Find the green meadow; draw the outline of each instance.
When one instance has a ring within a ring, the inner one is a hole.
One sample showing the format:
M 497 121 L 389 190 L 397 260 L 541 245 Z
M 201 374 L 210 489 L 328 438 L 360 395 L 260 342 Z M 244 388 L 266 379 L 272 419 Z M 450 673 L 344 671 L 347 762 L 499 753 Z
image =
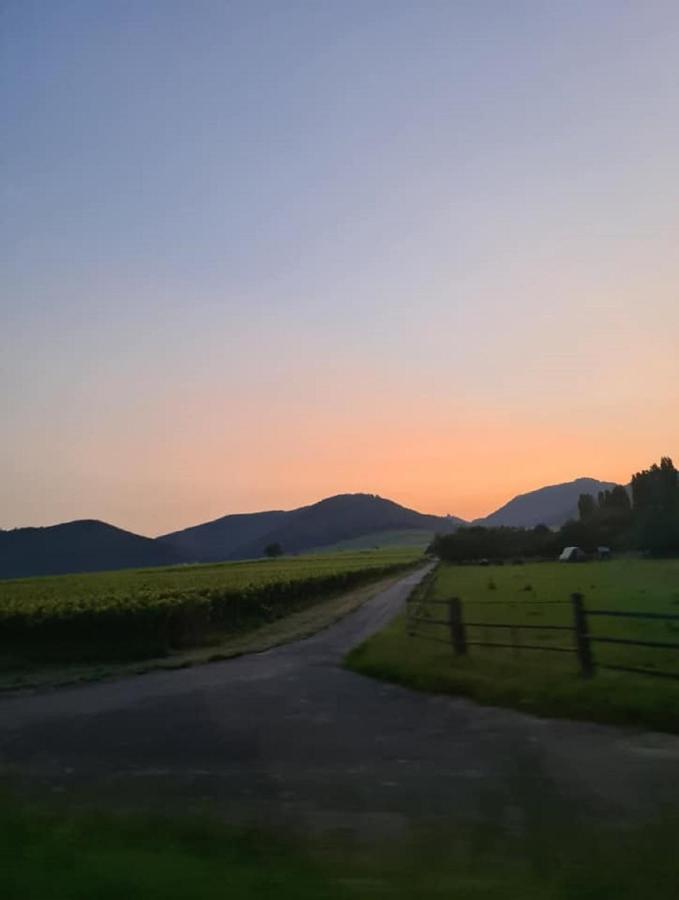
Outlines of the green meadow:
M 337 542 L 320 548 L 318 552 L 326 553 L 342 551 L 375 550 L 407 548 L 416 549 L 424 552 L 434 537 L 434 531 L 424 531 L 420 529 L 398 529 L 371 533 Z
M 484 704 L 509 706 L 540 715 L 638 725 L 679 733 L 679 680 L 607 670 L 606 666 L 626 666 L 679 675 L 679 649 L 661 649 L 597 642 L 597 637 L 679 644 L 679 622 L 588 616 L 596 670 L 593 679 L 582 679 L 576 654 L 527 649 L 527 645 L 574 648 L 573 632 L 549 629 L 551 625 L 573 626 L 572 593 L 582 593 L 586 609 L 679 614 L 679 561 L 626 559 L 578 564 L 541 563 L 521 565 L 487 566 L 440 565 L 429 583 L 411 600 L 410 615 L 446 620 L 448 609 L 440 601 L 459 596 L 466 628 L 467 640 L 512 645 L 506 648 L 469 646 L 467 655 L 456 656 L 448 642 L 448 625 L 419 623 L 410 636 L 406 614 L 350 653 L 346 664 L 357 671 L 405 684 L 422 690 L 462 695 Z

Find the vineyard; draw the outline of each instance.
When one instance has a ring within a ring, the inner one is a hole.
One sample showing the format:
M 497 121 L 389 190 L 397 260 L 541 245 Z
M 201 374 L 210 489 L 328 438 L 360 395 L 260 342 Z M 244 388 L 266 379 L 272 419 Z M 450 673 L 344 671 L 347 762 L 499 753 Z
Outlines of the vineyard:
M 167 654 L 173 650 L 208 643 L 217 635 L 241 631 L 269 622 L 314 603 L 327 596 L 411 567 L 419 558 L 418 550 L 393 549 L 208 565 L 198 565 L 16 580 L 0 583 L 0 651 L 44 661 L 64 659 L 132 658 Z

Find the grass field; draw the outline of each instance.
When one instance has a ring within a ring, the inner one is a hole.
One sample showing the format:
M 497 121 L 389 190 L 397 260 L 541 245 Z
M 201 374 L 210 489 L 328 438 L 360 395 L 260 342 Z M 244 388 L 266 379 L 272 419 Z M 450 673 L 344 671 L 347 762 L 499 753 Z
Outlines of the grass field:
M 388 839 L 353 840 L 343 835 L 307 838 L 232 829 L 209 819 L 174 820 L 37 810 L 6 801 L 0 805 L 0 861 L 3 900 L 187 900 L 215 900 L 225 898 L 237 900 L 364 900 L 370 898 L 473 900 L 571 900 L 576 897 L 600 900 L 637 900 L 646 896 L 659 900 L 674 900 L 679 890 L 678 821 L 670 817 L 629 829 L 576 828 L 573 823 L 547 824 L 539 813 L 517 834 L 492 825 L 438 827 Z
M 435 533 L 418 529 L 398 529 L 371 533 L 318 548 L 318 553 L 327 553 L 339 551 L 373 550 L 379 549 L 415 548 L 423 552 L 431 542 Z
M 4 668 L 12 665 L 13 659 L 42 661 L 70 659 L 132 658 L 161 655 L 172 650 L 209 643 L 216 635 L 239 633 L 293 613 L 327 597 L 410 567 L 420 556 L 418 551 L 405 549 L 285 558 L 249 562 L 187 566 L 15 580 L 0 583 L 0 659 Z
M 595 659 L 600 667 L 592 680 L 581 679 L 576 654 L 523 650 L 520 643 L 573 647 L 573 633 L 538 628 L 509 630 L 493 627 L 493 623 L 512 623 L 516 625 L 573 625 L 570 593 L 582 592 L 588 609 L 598 609 L 679 613 L 679 561 L 629 560 L 573 565 L 550 563 L 515 566 L 440 566 L 426 595 L 416 601 L 420 614 L 433 618 L 446 618 L 446 607 L 428 601 L 458 596 L 462 599 L 464 620 L 483 624 L 467 628 L 467 639 L 519 644 L 514 650 L 471 646 L 466 657 L 455 657 L 447 640 L 447 625 L 418 624 L 416 637 L 408 637 L 405 616 L 352 652 L 346 663 L 356 670 L 426 690 L 464 695 L 484 704 L 510 706 L 542 715 L 641 725 L 679 733 L 679 681 L 608 671 L 605 664 L 652 668 L 679 674 L 679 650 L 660 650 L 592 642 Z M 588 618 L 592 635 L 679 643 L 679 623 L 593 617 Z

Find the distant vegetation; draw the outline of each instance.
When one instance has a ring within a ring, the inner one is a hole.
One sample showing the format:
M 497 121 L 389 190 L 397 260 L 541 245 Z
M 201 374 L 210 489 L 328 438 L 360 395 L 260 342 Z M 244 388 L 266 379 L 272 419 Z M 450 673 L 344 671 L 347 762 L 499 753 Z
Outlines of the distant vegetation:
M 619 485 L 599 492 L 597 496 L 581 494 L 578 504 L 579 519 L 568 522 L 555 532 L 543 525 L 528 529 L 504 527 L 490 528 L 481 526 L 463 527 L 452 534 L 436 536 L 430 550 L 445 561 L 453 562 L 521 558 L 555 558 L 566 546 L 577 546 L 592 554 L 600 545 L 619 550 L 637 550 L 656 556 L 679 555 L 679 475 L 670 458 L 663 458 L 660 463 L 632 476 L 630 491 Z
M 506 527 L 488 528 L 481 526 L 462 527 L 453 535 L 436 535 L 428 551 L 448 562 L 472 562 L 482 560 L 502 560 L 514 558 L 527 558 L 554 557 L 562 545 L 560 536 L 544 526 L 538 526 L 533 529 L 523 529 Z
M 332 593 L 350 589 L 362 583 L 404 570 L 422 557 L 416 550 L 394 550 L 196 566 L 187 566 L 9 581 L 0 586 L 0 652 L 4 657 L 12 653 L 42 661 L 54 658 L 86 660 L 161 655 L 173 649 L 209 642 L 215 633 L 235 632 L 277 619 Z
M 363 550 L 373 550 L 386 548 L 410 547 L 420 549 L 423 553 L 434 538 L 434 532 L 417 529 L 403 529 L 387 531 L 372 532 L 338 542 L 334 544 L 317 548 L 317 552 L 324 553 Z

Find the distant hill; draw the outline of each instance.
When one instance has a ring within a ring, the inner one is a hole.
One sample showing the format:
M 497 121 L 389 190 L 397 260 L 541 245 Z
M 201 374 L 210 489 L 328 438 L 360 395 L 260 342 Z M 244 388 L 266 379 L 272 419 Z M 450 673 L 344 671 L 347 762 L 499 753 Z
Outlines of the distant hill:
M 0 578 L 10 578 L 128 568 L 173 564 L 181 561 L 181 556 L 171 547 L 96 520 L 81 520 L 52 526 L 22 528 L 0 532 Z
M 260 557 L 268 543 L 280 543 L 285 553 L 297 553 L 335 544 L 375 533 L 403 530 L 417 530 L 428 533 L 450 531 L 462 523 L 462 519 L 425 515 L 374 495 L 366 494 L 341 494 L 305 507 L 285 512 L 280 511 L 230 516 L 164 536 L 157 540 L 195 561 L 211 561 Z
M 560 526 L 570 519 L 577 518 L 578 512 L 577 506 L 579 496 L 584 493 L 596 494 L 601 491 L 613 488 L 616 484 L 589 478 L 579 478 L 573 481 L 546 487 L 519 495 L 485 518 L 475 520 L 474 525 L 497 526 L 532 527 L 543 524 L 551 527 Z
M 256 556 L 262 555 L 265 544 L 270 542 L 264 538 L 291 514 L 284 511 L 270 511 L 248 514 L 233 514 L 156 538 L 159 543 L 170 547 L 191 561 L 216 561 L 243 558 L 240 547 L 258 546 Z
M 329 553 L 341 551 L 354 551 L 402 547 L 418 548 L 424 551 L 434 538 L 435 532 L 418 529 L 399 529 L 382 532 L 374 532 L 334 543 L 335 544 L 312 548 L 312 552 Z
M 185 562 L 215 562 L 261 557 L 267 544 L 279 543 L 286 554 L 320 550 L 354 549 L 383 546 L 427 544 L 434 533 L 445 533 L 467 523 L 457 517 L 426 515 L 375 495 L 362 493 L 337 495 L 298 509 L 231 515 L 152 539 L 137 535 L 96 520 L 83 520 L 42 528 L 24 528 L 0 532 L 0 578 L 170 565 Z M 475 524 L 531 527 L 538 524 L 559 526 L 577 514 L 578 495 L 613 488 L 613 483 L 581 478 L 572 482 L 546 487 L 518 496 L 484 519 L 476 520 Z

